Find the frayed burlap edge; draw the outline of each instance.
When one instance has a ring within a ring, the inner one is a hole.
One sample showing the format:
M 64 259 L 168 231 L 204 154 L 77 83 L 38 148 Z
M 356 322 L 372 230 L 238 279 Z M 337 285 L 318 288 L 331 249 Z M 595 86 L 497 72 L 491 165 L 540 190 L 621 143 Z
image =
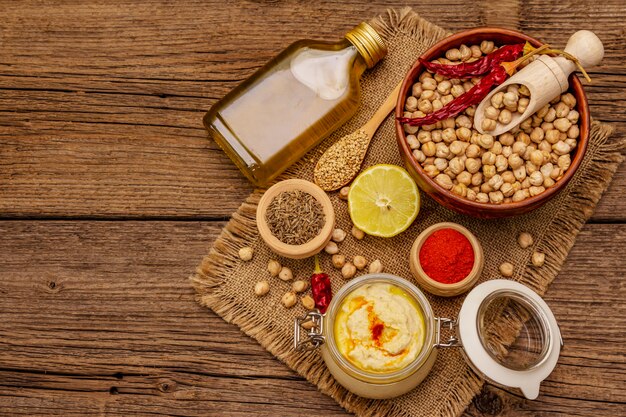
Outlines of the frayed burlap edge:
M 321 361 L 308 361 L 309 354 L 294 353 L 292 347 L 292 340 L 257 317 L 234 299 L 225 297 L 217 291 L 221 284 L 232 272 L 239 261 L 238 248 L 254 244 L 258 238 L 256 223 L 256 207 L 264 190 L 255 190 L 235 212 L 194 274 L 190 278 L 196 291 L 198 303 L 212 309 L 226 321 L 237 325 L 245 333 L 256 340 L 266 349 L 316 386 L 322 392 L 332 397 L 346 410 L 366 417 L 388 415 L 409 417 L 408 413 L 393 403 L 365 399 L 352 394 L 336 383 Z M 594 121 L 591 129 L 590 142 L 596 144 L 597 150 L 591 159 L 582 166 L 583 175 L 577 179 L 578 186 L 568 197 L 545 234 L 552 237 L 548 240 L 538 237 L 540 244 L 536 250 L 546 253 L 546 263 L 542 269 L 528 267 L 519 281 L 529 286 L 542 295 L 558 273 L 581 228 L 592 214 L 596 205 L 623 159 L 621 152 L 626 146 L 625 140 L 606 143 L 614 128 Z M 398 11 L 392 10 L 370 22 L 384 35 L 390 35 L 396 30 L 411 36 L 432 37 L 433 43 L 448 32 L 422 19 L 408 7 Z M 483 381 L 469 369 L 456 385 L 449 390 L 447 403 L 439 412 L 442 417 L 457 417 L 467 406 L 482 387 Z

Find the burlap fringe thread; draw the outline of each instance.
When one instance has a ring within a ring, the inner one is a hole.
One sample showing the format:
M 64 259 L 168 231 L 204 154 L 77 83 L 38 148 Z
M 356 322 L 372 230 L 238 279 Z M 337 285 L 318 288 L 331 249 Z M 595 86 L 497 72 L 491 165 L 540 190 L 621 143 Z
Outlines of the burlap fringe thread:
M 410 417 L 405 411 L 391 403 L 361 398 L 349 392 L 336 383 L 321 361 L 307 361 L 308 357 L 317 353 L 293 353 L 292 340 L 266 323 L 259 322 L 252 311 L 247 311 L 234 300 L 218 296 L 215 291 L 228 276 L 239 262 L 238 251 L 241 247 L 253 245 L 258 238 L 256 223 L 256 207 L 264 190 L 255 190 L 243 203 L 223 230 L 191 279 L 197 294 L 197 301 L 202 305 L 210 308 L 227 321 L 240 327 L 246 334 L 255 339 L 267 350 L 335 400 L 348 411 L 367 417 L 388 415 Z M 589 142 L 597 144 L 598 149 L 592 160 L 587 163 L 577 189 L 572 192 L 546 233 L 553 237 L 549 243 L 539 237 L 543 244 L 538 249 L 546 254 L 546 263 L 542 269 L 526 268 L 521 281 L 542 295 L 558 272 L 574 242 L 579 231 L 590 216 L 606 187 L 623 159 L 622 152 L 626 145 L 624 140 L 607 143 L 607 139 L 613 131 L 613 127 L 593 122 Z M 432 43 L 447 33 L 442 29 L 423 20 L 408 7 L 399 11 L 391 10 L 385 15 L 374 19 L 372 23 L 385 37 L 399 30 L 411 36 L 433 37 Z M 439 412 L 442 417 L 457 417 L 481 389 L 483 381 L 469 370 L 461 385 L 447 393 L 451 401 Z

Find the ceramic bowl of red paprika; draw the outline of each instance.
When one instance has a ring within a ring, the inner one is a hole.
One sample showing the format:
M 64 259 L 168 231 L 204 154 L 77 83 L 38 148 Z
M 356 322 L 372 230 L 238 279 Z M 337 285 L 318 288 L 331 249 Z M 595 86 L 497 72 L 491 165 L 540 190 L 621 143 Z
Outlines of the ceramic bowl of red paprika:
M 477 238 L 467 229 L 459 224 L 448 222 L 442 222 L 431 226 L 426 229 L 417 237 L 410 251 L 410 269 L 418 284 L 427 291 L 433 294 L 446 297 L 456 296 L 469 290 L 478 280 L 482 272 L 484 264 L 483 250 Z
M 413 157 L 403 125 L 397 119 L 403 117 L 406 99 L 411 95 L 412 87 L 425 70 L 424 65 L 418 60 L 408 72 L 401 87 L 396 108 L 396 130 L 398 145 L 406 167 L 421 189 L 438 202 L 446 207 L 461 213 L 481 218 L 499 218 L 523 214 L 543 205 L 564 188 L 574 175 L 581 163 L 587 148 L 590 129 L 590 119 L 587 99 L 582 84 L 575 74 L 569 75 L 569 91 L 576 99 L 576 109 L 579 113 L 579 127 L 580 131 L 577 147 L 570 153 L 571 165 L 554 185 L 539 194 L 520 201 L 496 204 L 471 201 L 453 193 L 440 185 L 427 175 L 420 163 Z M 419 57 L 423 60 L 430 61 L 443 56 L 447 50 L 465 45 L 480 44 L 483 40 L 492 41 L 497 45 L 507 45 L 527 42 L 536 47 L 542 45 L 541 41 L 522 33 L 502 28 L 484 27 L 460 32 L 441 40 Z

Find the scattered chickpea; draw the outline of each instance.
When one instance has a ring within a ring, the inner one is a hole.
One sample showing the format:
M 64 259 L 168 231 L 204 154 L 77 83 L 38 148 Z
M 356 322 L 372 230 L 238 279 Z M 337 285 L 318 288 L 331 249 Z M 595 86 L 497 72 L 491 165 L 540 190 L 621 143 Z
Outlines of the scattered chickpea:
M 301 298 L 301 304 L 308 310 L 312 310 L 315 308 L 315 304 L 314 300 L 311 296 L 307 295 Z
M 509 262 L 505 262 L 500 265 L 499 270 L 501 274 L 505 277 L 510 277 L 513 275 L 514 269 L 514 265 Z
M 342 267 L 341 272 L 344 279 L 349 279 L 353 277 L 356 273 L 356 266 L 349 262 L 346 262 L 344 266 Z
M 356 255 L 358 256 L 354 256 L 353 261 L 354 266 L 358 269 L 361 270 L 362 270 L 367 266 L 367 262 L 366 258 L 360 255 Z
M 349 186 L 345 186 L 341 188 L 338 195 L 339 195 L 339 198 L 343 200 L 347 200 L 349 194 L 350 188 Z
M 255 295 L 260 297 L 265 295 L 269 292 L 270 288 L 269 283 L 266 281 L 260 281 L 255 284 L 254 291 Z
M 536 267 L 541 267 L 544 265 L 545 259 L 545 254 L 540 252 L 534 252 L 532 256 L 532 264 Z
M 293 274 L 291 270 L 287 267 L 282 267 L 278 275 L 279 278 L 284 281 L 289 281 L 293 279 Z
M 364 238 L 365 234 L 362 230 L 359 229 L 355 226 L 353 226 L 351 232 L 352 236 L 359 240 L 361 240 Z
M 377 260 L 372 261 L 369 266 L 369 272 L 370 274 L 375 273 L 379 273 L 383 272 L 383 266 L 380 260 L 376 259 Z
M 335 242 L 331 241 L 325 246 L 324 251 L 327 253 L 331 255 L 337 254 L 339 250 L 338 247 L 338 246 Z
M 287 292 L 282 296 L 281 301 L 284 306 L 284 307 L 289 308 L 293 307 L 296 304 L 297 300 L 296 294 L 293 292 Z
M 344 255 L 340 254 L 336 254 L 332 256 L 332 263 L 335 268 L 340 269 L 343 267 L 346 261 L 346 259 Z
M 306 291 L 308 288 L 308 283 L 302 280 L 298 280 L 293 282 L 292 287 L 293 292 L 300 293 Z
M 309 320 L 301 324 L 301 327 L 306 330 L 310 330 L 317 326 L 315 324 L 312 320 Z
M 274 277 L 278 276 L 282 268 L 279 262 L 275 260 L 269 260 L 267 269 L 271 276 Z
M 534 243 L 533 238 L 531 234 L 527 232 L 523 232 L 519 234 L 518 238 L 518 242 L 519 246 L 523 249 L 525 249 L 529 247 Z
M 241 247 L 243 248 L 239 249 L 238 255 L 240 259 L 246 262 L 251 260 L 253 256 L 253 249 L 250 247 Z
M 344 241 L 346 236 L 346 232 L 341 229 L 337 228 L 333 230 L 332 236 L 332 240 L 337 243 L 340 243 Z

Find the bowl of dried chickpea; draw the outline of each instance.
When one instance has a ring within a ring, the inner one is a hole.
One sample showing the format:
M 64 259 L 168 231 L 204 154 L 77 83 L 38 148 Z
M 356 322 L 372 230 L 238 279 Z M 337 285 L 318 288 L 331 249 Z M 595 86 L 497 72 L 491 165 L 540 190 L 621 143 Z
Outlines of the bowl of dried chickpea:
M 484 119 L 479 133 L 474 124 L 477 104 L 472 105 L 457 114 L 429 124 L 414 126 L 403 121 L 431 116 L 454 100 L 479 85 L 486 74 L 471 77 L 462 73 L 461 67 L 450 77 L 429 71 L 419 59 L 409 71 L 402 84 L 395 113 L 398 145 L 408 171 L 424 191 L 441 204 L 458 212 L 482 218 L 496 218 L 522 214 L 541 206 L 566 186 L 581 163 L 588 144 L 590 121 L 587 99 L 580 81 L 573 73 L 569 78 L 569 89 L 532 115 L 527 114 L 520 124 L 508 132 L 496 135 L 497 127 L 525 113 L 530 99 L 530 91 L 523 85 L 509 85 L 506 90 L 491 96 L 489 105 L 484 108 Z M 476 62 L 504 46 L 528 42 L 535 47 L 541 46 L 541 42 L 520 32 L 498 28 L 478 28 L 457 33 L 437 43 L 420 57 L 422 61 L 446 65 Z

